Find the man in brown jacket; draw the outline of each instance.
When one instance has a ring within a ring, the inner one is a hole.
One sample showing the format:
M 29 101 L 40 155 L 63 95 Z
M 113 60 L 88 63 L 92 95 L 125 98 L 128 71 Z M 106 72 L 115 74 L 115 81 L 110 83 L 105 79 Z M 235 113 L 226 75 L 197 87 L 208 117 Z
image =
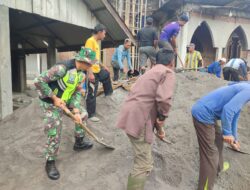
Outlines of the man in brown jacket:
M 174 65 L 174 50 L 162 48 L 156 55 L 156 64 L 153 68 L 138 79 L 132 88 L 120 112 L 117 127 L 123 129 L 129 138 L 132 145 L 135 157 L 134 158 L 134 165 L 128 179 L 127 190 L 143 190 L 146 179 L 153 167 L 153 162 L 151 150 L 153 139 L 153 127 L 156 126 L 157 132 L 162 139 L 165 135 L 163 128 L 165 119 L 168 115 L 171 105 L 171 101 L 173 94 L 175 83 L 175 75 L 173 71 Z

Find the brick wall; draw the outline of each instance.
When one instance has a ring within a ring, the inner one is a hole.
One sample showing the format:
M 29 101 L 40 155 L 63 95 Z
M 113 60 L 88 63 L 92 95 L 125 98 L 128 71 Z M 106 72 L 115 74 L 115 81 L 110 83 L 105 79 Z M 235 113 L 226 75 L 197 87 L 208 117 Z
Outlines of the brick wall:
M 61 61 L 71 59 L 73 59 L 76 53 L 73 51 L 69 52 L 59 52 L 57 55 L 57 61 Z
M 111 64 L 112 56 L 115 50 L 115 48 L 107 48 L 102 51 L 103 57 L 103 64 L 109 68 L 111 76 L 112 79 L 113 77 L 113 70 Z

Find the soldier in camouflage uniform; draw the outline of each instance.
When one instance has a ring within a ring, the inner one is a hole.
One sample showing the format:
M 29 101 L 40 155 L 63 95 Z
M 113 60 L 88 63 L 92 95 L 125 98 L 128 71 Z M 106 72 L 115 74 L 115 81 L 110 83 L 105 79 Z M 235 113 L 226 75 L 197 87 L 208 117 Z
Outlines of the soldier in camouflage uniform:
M 65 106 L 72 110 L 75 115 L 76 119 L 75 132 L 75 138 L 74 151 L 82 150 L 91 148 L 93 145 L 85 136 L 85 131 L 80 127 L 79 123 L 85 123 L 87 119 L 87 113 L 80 104 L 81 100 L 81 89 L 80 85 L 83 81 L 85 79 L 85 75 L 83 71 L 87 71 L 96 61 L 95 54 L 91 49 L 87 48 L 81 48 L 80 52 L 74 59 L 63 62 L 58 63 L 35 79 L 35 85 L 39 94 L 40 101 L 40 105 L 43 111 L 44 115 L 44 119 L 45 125 L 44 130 L 46 135 L 48 139 L 47 140 L 45 153 L 46 157 L 46 164 L 45 168 L 49 178 L 52 179 L 58 179 L 60 176 L 59 172 L 56 167 L 55 164 L 56 157 L 58 153 L 60 143 L 62 126 L 62 117 L 63 113 L 62 108 Z

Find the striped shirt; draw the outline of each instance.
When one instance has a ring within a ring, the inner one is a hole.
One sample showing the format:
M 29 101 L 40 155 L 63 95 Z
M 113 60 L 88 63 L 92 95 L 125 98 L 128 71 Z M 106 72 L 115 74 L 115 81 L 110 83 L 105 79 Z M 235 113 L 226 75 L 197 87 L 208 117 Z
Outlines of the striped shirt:
M 190 68 L 194 69 L 198 68 L 198 62 L 202 60 L 202 57 L 199 51 L 195 51 L 192 53 L 187 53 L 185 61 L 186 64 L 186 68 Z

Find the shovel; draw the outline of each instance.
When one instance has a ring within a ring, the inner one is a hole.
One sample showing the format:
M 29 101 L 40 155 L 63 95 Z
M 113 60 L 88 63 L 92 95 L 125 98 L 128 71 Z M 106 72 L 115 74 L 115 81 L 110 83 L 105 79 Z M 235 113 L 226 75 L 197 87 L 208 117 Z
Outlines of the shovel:
M 176 53 L 177 56 L 182 66 L 182 68 L 184 68 L 184 64 L 178 53 Z
M 172 144 L 172 142 L 164 138 L 160 138 L 158 134 L 155 132 L 154 131 L 155 136 L 159 138 L 159 139 L 167 144 Z
M 87 133 L 98 143 L 102 145 L 106 148 L 112 150 L 113 150 L 116 148 L 112 146 L 107 144 L 97 137 L 88 127 L 83 124 L 78 124 L 85 130 L 86 130 Z M 74 114 L 72 114 L 70 110 L 68 108 L 64 107 L 63 110 L 66 114 L 74 120 L 75 120 Z
M 230 146 L 227 146 L 227 148 L 231 150 L 239 153 L 244 154 L 250 155 L 250 153 L 247 152 L 243 150 L 237 150 Z
M 172 142 L 164 138 L 162 138 L 158 135 L 157 131 L 157 127 L 158 126 L 154 125 L 153 131 L 156 137 L 160 138 L 159 139 L 167 144 L 172 144 Z

